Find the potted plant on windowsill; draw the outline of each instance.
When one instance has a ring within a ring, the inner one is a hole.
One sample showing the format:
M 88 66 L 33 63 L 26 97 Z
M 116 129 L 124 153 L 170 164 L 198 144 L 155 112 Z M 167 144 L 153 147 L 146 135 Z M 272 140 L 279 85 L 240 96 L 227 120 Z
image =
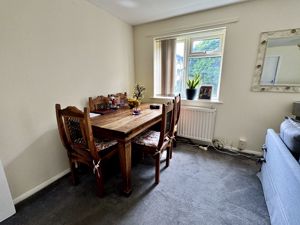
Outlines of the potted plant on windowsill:
M 193 100 L 195 97 L 197 92 L 197 88 L 201 83 L 201 78 L 200 74 L 196 74 L 193 79 L 189 79 L 187 82 L 188 89 L 187 87 L 186 92 L 186 98 L 189 100 Z

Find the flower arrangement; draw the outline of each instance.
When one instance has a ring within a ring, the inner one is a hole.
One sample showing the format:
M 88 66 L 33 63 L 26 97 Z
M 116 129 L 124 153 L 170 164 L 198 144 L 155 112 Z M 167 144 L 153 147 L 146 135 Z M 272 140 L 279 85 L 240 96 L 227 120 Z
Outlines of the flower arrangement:
M 134 114 L 139 114 L 140 112 L 140 110 L 138 109 L 141 103 L 141 101 L 144 97 L 144 93 L 146 89 L 143 85 L 137 84 L 136 84 L 133 91 L 133 98 L 129 98 L 128 100 L 128 104 L 130 108 L 134 108 Z
M 140 103 L 137 99 L 129 98 L 128 101 L 128 106 L 131 108 L 138 108 L 140 104 Z
M 134 98 L 140 101 L 141 100 L 144 98 L 144 92 L 146 89 L 143 85 L 137 84 L 136 84 L 134 88 L 133 97 Z

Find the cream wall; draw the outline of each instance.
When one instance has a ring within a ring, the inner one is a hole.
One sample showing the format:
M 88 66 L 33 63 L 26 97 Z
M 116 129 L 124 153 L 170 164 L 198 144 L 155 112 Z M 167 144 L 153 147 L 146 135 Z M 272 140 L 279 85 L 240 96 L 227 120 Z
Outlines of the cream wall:
M 252 78 L 254 71 L 260 32 L 266 31 L 279 30 L 300 27 L 300 18 L 299 13 L 300 1 L 296 0 L 257 0 L 248 2 L 174 18 L 162 21 L 147 24 L 134 27 L 135 67 L 136 81 L 146 85 L 148 98 L 152 97 L 153 93 L 153 48 L 152 37 L 156 35 L 168 33 L 205 24 L 210 24 L 220 21 L 230 20 L 234 18 L 238 18 L 238 22 L 226 25 L 227 29 L 225 47 L 220 95 L 220 99 L 224 104 L 214 104 L 217 109 L 217 120 L 216 124 L 215 137 L 222 139 L 227 145 L 237 146 L 240 137 L 246 138 L 248 144 L 247 149 L 259 151 L 264 141 L 264 136 L 267 128 L 273 128 L 278 131 L 279 125 L 283 118 L 291 112 L 292 102 L 300 99 L 300 94 L 282 93 L 270 93 L 250 92 Z M 197 103 L 195 104 L 210 106 L 204 103 Z
M 17 197 L 64 171 L 68 168 L 66 153 L 62 146 L 58 135 L 54 107 L 55 103 L 61 103 L 63 107 L 70 105 L 75 105 L 81 108 L 86 105 L 88 97 L 122 91 L 131 91 L 134 83 L 133 50 L 133 38 L 132 27 L 84 0 L 0 0 L 0 75 L 1 79 L 0 88 L 1 115 L 0 120 L 0 158 L 4 164 L 6 173 L 13 198 Z

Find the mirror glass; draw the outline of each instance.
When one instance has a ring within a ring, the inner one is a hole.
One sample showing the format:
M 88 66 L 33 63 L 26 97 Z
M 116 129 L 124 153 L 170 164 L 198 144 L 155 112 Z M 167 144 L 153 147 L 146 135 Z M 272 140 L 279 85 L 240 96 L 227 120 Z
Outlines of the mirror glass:
M 252 88 L 253 91 L 264 91 L 287 92 L 300 92 L 300 29 L 291 29 L 282 31 L 266 32 L 262 33 L 258 52 L 256 68 L 253 81 Z

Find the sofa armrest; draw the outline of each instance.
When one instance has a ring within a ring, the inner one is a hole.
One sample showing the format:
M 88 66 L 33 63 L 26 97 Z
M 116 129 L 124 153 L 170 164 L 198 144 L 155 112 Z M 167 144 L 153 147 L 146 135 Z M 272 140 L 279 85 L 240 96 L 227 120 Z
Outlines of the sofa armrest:
M 261 178 L 265 197 L 271 219 L 271 223 L 275 225 L 279 224 L 294 225 L 299 224 L 300 218 L 299 210 L 300 208 L 300 165 L 291 154 L 287 147 L 282 141 L 277 133 L 273 129 L 268 129 L 266 137 L 266 146 L 267 150 L 265 153 L 266 164 L 265 162 L 262 167 Z

